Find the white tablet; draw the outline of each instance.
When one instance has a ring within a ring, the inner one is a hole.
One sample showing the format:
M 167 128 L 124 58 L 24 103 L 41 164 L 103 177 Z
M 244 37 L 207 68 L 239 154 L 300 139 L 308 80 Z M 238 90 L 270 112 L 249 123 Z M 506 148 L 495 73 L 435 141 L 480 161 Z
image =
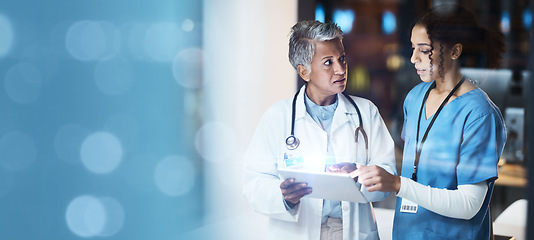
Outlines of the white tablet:
M 361 192 L 358 186 L 349 174 L 324 172 L 314 172 L 301 170 L 285 169 L 278 169 L 280 176 L 284 179 L 294 178 L 296 182 L 306 182 L 312 189 L 312 193 L 304 197 L 327 199 L 329 200 L 346 201 L 362 203 L 368 202 Z

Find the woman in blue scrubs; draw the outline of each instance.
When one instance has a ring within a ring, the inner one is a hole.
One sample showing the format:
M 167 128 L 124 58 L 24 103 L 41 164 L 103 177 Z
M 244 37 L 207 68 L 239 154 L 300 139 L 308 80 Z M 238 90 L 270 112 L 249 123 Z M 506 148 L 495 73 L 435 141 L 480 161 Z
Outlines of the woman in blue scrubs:
M 411 61 L 422 81 L 408 93 L 404 103 L 404 124 L 401 136 L 404 141 L 402 172 L 400 178 L 375 167 L 360 166 L 351 174 L 370 191 L 397 192 L 397 199 L 393 230 L 393 239 L 491 239 L 491 220 L 489 208 L 494 182 L 497 178 L 497 164 L 502 152 L 506 137 L 504 122 L 500 111 L 484 92 L 463 76 L 460 71 L 464 56 L 468 53 L 482 54 L 491 68 L 499 67 L 500 55 L 504 52 L 503 34 L 480 27 L 475 18 L 470 12 L 456 5 L 443 5 L 429 10 L 416 22 L 411 33 L 412 51 Z

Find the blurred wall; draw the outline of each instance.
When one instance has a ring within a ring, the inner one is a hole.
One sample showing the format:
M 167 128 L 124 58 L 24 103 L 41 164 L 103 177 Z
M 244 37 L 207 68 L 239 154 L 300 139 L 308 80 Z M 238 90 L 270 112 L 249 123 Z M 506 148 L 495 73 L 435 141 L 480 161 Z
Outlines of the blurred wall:
M 296 89 L 296 72 L 290 64 L 287 55 L 290 28 L 297 22 L 297 0 L 260 0 L 256 1 L 238 0 L 224 1 L 204 0 L 204 48 L 205 52 L 204 71 L 205 84 L 203 98 L 204 122 L 210 131 L 203 131 L 206 160 L 204 168 L 205 196 L 207 206 L 207 223 L 221 221 L 251 211 L 241 192 L 244 155 L 259 119 L 268 106 L 279 100 L 292 97 Z M 249 214 L 235 221 L 246 220 L 242 223 L 252 223 L 255 219 L 248 219 Z M 250 226 L 247 231 L 254 231 L 254 226 Z M 246 226 L 239 228 L 247 230 Z

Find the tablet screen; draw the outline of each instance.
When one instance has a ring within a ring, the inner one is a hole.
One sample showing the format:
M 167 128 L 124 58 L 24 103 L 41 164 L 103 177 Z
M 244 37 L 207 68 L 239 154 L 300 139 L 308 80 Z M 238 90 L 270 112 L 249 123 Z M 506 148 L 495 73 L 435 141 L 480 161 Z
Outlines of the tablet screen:
M 280 176 L 284 179 L 294 178 L 296 182 L 306 182 L 312 189 L 312 193 L 304 197 L 306 197 L 326 199 L 331 200 L 346 201 L 362 203 L 368 202 L 360 191 L 360 184 L 358 184 L 351 178 L 349 174 L 341 173 L 319 172 L 314 172 L 301 170 L 287 169 L 278 169 Z

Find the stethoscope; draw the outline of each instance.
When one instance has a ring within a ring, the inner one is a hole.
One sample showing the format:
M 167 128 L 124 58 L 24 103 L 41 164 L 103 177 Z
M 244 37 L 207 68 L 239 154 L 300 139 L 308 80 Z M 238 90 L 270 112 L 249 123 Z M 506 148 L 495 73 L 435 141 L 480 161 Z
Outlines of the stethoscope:
M 359 109 L 357 105 L 351 97 L 347 93 L 343 92 L 342 94 L 345 96 L 354 107 L 358 115 L 359 122 L 359 126 L 355 129 L 355 143 L 358 144 L 358 132 L 361 132 L 364 139 L 365 144 L 366 160 L 368 160 L 368 138 L 366 133 L 363 127 L 363 122 L 361 114 Z M 292 118 L 291 131 L 290 135 L 286 139 L 286 147 L 290 150 L 295 150 L 300 144 L 300 140 L 294 135 L 295 117 L 296 102 L 300 89 L 296 93 L 293 99 L 292 106 Z

